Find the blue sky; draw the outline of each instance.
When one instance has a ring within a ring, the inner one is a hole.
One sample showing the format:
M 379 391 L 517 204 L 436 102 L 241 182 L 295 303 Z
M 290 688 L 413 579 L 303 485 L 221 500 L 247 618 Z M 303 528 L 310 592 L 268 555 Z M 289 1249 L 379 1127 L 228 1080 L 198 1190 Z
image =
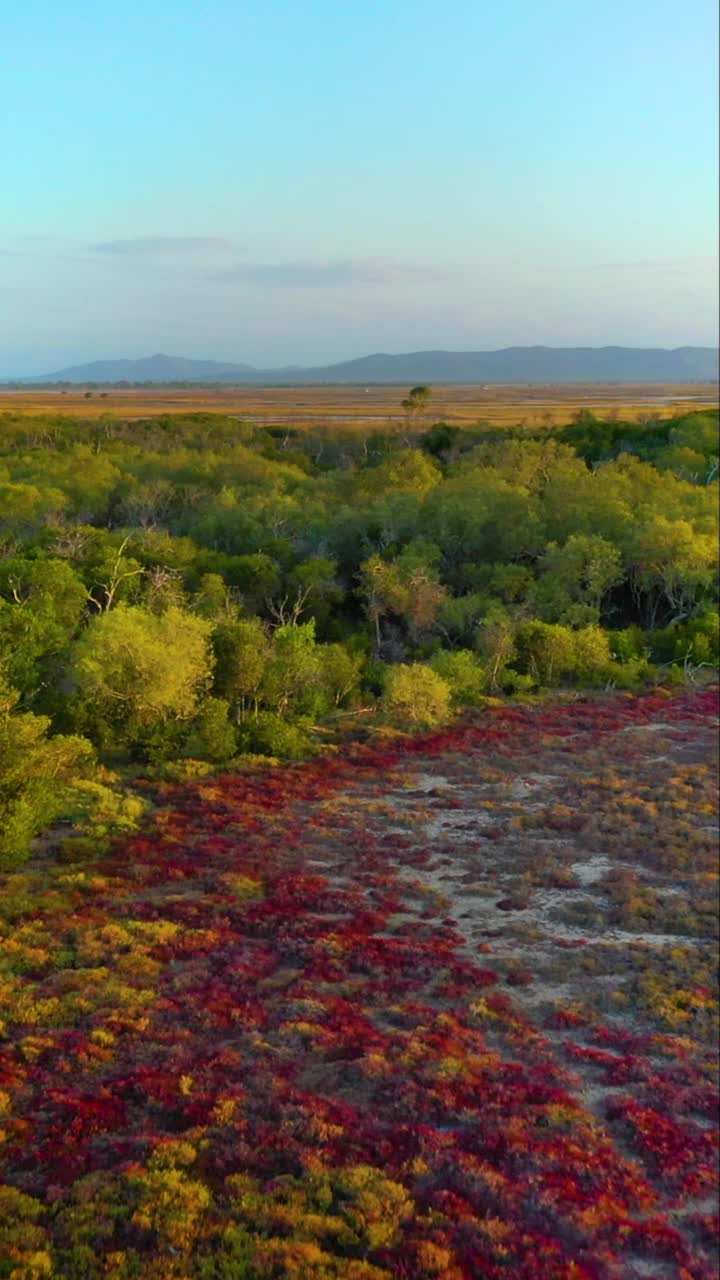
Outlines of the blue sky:
M 715 0 L 430 0 L 125 0 L 119 5 L 86 0 L 27 0 L 3 6 L 0 29 L 0 376 L 47 371 L 78 360 L 163 352 L 257 363 L 324 362 L 372 352 L 437 347 L 476 349 L 541 342 L 551 345 L 706 345 L 716 341 L 717 109 Z

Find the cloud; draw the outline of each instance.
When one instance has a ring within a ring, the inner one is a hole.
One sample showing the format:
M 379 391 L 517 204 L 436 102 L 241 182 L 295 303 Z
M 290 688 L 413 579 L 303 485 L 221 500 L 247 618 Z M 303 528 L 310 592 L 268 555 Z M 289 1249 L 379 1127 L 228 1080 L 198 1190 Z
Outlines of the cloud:
M 126 239 L 109 240 L 92 244 L 88 247 L 95 252 L 130 256 L 137 255 L 194 252 L 198 251 L 225 252 L 232 248 L 231 241 L 220 237 L 200 236 L 146 236 Z
M 371 285 L 406 284 L 437 277 L 440 273 L 429 267 L 418 267 L 382 259 L 350 260 L 326 262 L 241 263 L 224 271 L 213 273 L 211 278 L 218 281 L 232 283 L 262 284 L 272 286 L 298 288 L 336 288 L 354 284 Z

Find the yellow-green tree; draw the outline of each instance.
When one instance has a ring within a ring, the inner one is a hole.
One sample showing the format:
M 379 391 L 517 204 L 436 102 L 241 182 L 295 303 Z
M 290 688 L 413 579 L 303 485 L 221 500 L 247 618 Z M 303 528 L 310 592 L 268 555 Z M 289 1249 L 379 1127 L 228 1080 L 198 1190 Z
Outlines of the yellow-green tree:
M 383 709 L 390 718 L 399 723 L 408 723 L 414 726 L 428 726 L 442 722 L 449 714 L 451 695 L 451 685 L 429 666 L 421 663 L 409 664 L 398 664 L 388 668 L 382 702 Z
M 90 771 L 94 757 L 92 745 L 81 737 L 57 735 L 48 738 L 49 718 L 18 709 L 19 694 L 8 685 L 0 671 L 0 869 L 5 869 L 22 863 L 29 855 L 33 838 L 68 808 L 72 780 Z
M 188 613 L 174 606 L 157 615 L 138 607 L 121 605 L 93 619 L 76 645 L 74 671 L 80 696 L 116 718 L 141 723 L 155 720 L 189 719 L 196 711 L 200 697 L 207 688 L 212 675 L 213 661 L 210 644 L 211 624 L 205 619 Z

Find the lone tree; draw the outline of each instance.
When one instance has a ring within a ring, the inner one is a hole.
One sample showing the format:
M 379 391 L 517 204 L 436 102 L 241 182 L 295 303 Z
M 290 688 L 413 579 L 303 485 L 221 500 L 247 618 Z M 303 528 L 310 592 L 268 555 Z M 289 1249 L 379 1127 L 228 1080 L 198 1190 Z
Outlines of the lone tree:
M 419 385 L 411 389 L 406 398 L 402 400 L 401 405 L 406 414 L 409 421 L 413 422 L 422 415 L 429 405 L 432 395 L 432 391 L 430 387 L 425 385 Z

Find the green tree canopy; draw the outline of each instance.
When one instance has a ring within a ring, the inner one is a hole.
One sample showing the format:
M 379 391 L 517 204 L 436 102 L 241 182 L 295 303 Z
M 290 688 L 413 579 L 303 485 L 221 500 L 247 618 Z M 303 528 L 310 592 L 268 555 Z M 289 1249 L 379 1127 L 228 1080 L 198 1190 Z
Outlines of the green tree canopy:
M 152 614 L 139 607 L 121 604 L 93 619 L 77 643 L 74 656 L 75 677 L 81 697 L 121 721 L 147 722 L 157 719 L 187 719 L 195 713 L 199 699 L 211 681 L 213 661 L 210 643 L 211 625 L 207 620 L 172 606 L 161 614 Z

